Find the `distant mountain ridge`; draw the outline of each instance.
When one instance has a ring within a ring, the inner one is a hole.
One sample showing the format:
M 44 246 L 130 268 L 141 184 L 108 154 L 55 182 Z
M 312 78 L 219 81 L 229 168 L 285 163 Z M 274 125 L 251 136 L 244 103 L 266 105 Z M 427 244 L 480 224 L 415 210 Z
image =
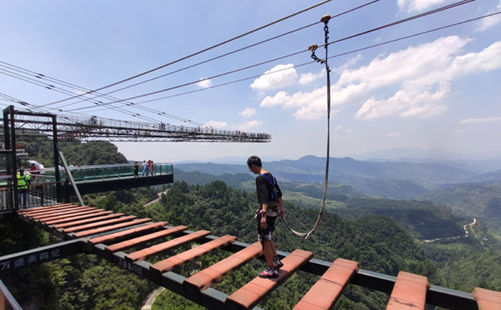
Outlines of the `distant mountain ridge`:
M 455 184 L 465 182 L 481 174 L 479 172 L 461 168 L 441 162 L 420 163 L 401 161 L 361 161 L 347 157 L 343 158 L 330 158 L 329 182 L 337 184 L 348 185 L 359 191 L 369 195 L 385 198 L 410 199 L 424 195 L 429 190 L 435 189 L 444 184 Z M 283 160 L 264 162 L 264 167 L 273 173 L 280 181 L 291 182 L 316 183 L 324 181 L 325 158 L 310 155 L 294 160 Z M 174 165 L 185 172 L 197 172 L 215 175 L 234 174 L 246 174 L 251 175 L 245 163 L 241 165 L 234 164 L 198 163 L 191 164 L 184 163 Z

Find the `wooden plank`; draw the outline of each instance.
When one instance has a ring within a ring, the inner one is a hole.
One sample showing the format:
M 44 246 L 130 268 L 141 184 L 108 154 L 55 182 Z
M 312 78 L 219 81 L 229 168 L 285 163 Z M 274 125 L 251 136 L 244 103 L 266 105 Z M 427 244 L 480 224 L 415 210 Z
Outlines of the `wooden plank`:
M 95 212 L 83 215 L 80 215 L 68 218 L 49 221 L 45 221 L 46 226 L 47 225 L 53 225 L 54 228 L 62 228 L 70 226 L 77 222 L 77 221 L 86 220 L 92 221 L 91 217 L 92 218 L 94 218 L 109 215 L 113 212 L 109 211 L 96 210 Z
M 425 309 L 426 299 L 426 295 L 429 285 L 426 277 L 401 271 L 397 274 L 397 278 L 390 297 L 389 302 L 386 308 L 388 310 L 403 310 L 407 309 L 412 310 Z
M 38 215 L 47 214 L 53 212 L 57 212 L 65 210 L 69 210 L 76 207 L 83 207 L 78 205 L 72 204 L 64 204 L 56 207 L 52 207 L 52 206 L 48 208 L 38 210 L 34 210 L 30 212 L 30 210 L 27 210 L 29 211 L 23 213 L 23 214 L 31 216 L 32 215 Z
M 117 218 L 113 219 L 109 219 L 104 221 L 99 221 L 82 225 L 68 227 L 63 229 L 64 234 L 65 233 L 69 233 L 84 230 L 88 230 L 92 228 L 95 228 L 109 225 L 127 221 L 137 218 L 136 216 L 125 216 Z
M 32 218 L 46 216 L 50 215 L 55 213 L 68 211 L 72 210 L 76 208 L 81 208 L 82 206 L 70 205 L 67 206 L 54 209 L 37 212 L 25 214 L 23 215 Z M 87 206 L 83 206 L 84 207 L 89 207 Z
M 196 232 L 167 241 L 144 249 L 128 254 L 125 258 L 130 261 L 144 260 L 147 257 L 167 250 L 181 245 L 204 237 L 210 234 L 210 231 L 205 230 L 201 230 Z
M 133 246 L 137 245 L 157 239 L 163 237 L 168 236 L 185 230 L 189 227 L 181 225 L 181 226 L 172 227 L 168 229 L 153 233 L 143 236 L 128 240 L 118 243 L 110 245 L 106 247 L 106 251 L 112 253 L 117 251 L 124 250 Z
M 263 278 L 257 277 L 229 296 L 226 300 L 227 309 L 248 309 L 253 307 L 258 304 L 261 299 L 263 298 L 281 283 L 291 276 L 292 274 L 304 264 L 313 256 L 312 252 L 296 249 L 282 260 L 283 266 L 279 271 L 279 276 L 276 278 Z
M 84 231 L 74 233 L 73 236 L 77 238 L 88 236 L 96 234 L 113 230 L 126 227 L 135 225 L 140 224 L 151 221 L 150 219 L 139 219 L 132 221 L 118 224 L 102 227 L 90 230 L 86 230 Z
M 7 309 L 7 305 L 5 296 L 3 294 L 1 289 L 0 291 L 0 310 L 5 310 Z
M 167 271 L 171 270 L 175 267 L 211 251 L 229 244 L 236 240 L 236 236 L 225 235 L 209 242 L 202 244 L 199 246 L 166 259 L 156 263 L 150 266 L 150 270 L 155 276 L 159 276 L 163 273 Z
M 95 244 L 99 243 L 108 242 L 121 238 L 132 235 L 147 231 L 158 229 L 165 226 L 167 224 L 164 222 L 156 222 L 158 223 L 153 223 L 139 227 L 134 228 L 115 233 L 90 239 L 89 241 L 91 244 Z
M 85 215 L 95 213 L 98 211 L 101 211 L 101 209 L 90 209 L 88 210 L 84 210 L 72 211 L 62 215 L 53 216 L 41 219 L 34 219 L 38 221 L 45 223 L 55 221 L 53 220 L 58 220 L 65 219 L 77 216 Z
M 191 276 L 183 282 L 183 286 L 188 289 L 202 290 L 210 287 L 213 283 L 221 280 L 223 275 L 227 274 L 242 265 L 246 262 L 262 254 L 262 247 L 260 242 L 255 242 L 247 247 L 222 260 L 215 264 Z
M 476 287 L 473 291 L 473 296 L 477 303 L 479 310 L 497 310 L 501 309 L 501 292 L 494 291 Z
M 317 282 L 311 288 L 294 308 L 294 310 L 327 310 L 331 308 L 339 297 L 341 293 L 358 269 L 358 263 L 354 261 L 338 258 L 333 263 Z
M 75 214 L 81 212 L 93 210 L 96 210 L 96 208 L 89 207 L 85 206 L 87 207 L 78 207 L 60 211 L 54 212 L 49 213 L 51 214 L 46 214 L 30 216 L 33 219 L 41 221 L 45 221 L 46 220 L 55 218 L 59 216 L 68 217 L 70 216 L 68 215 Z
M 69 203 L 66 203 L 62 204 L 58 204 L 49 206 L 45 206 L 37 207 L 21 210 L 18 211 L 18 213 L 23 214 L 29 214 L 41 212 L 46 212 L 49 210 L 55 210 L 61 208 L 63 208 L 69 206 L 74 206 L 74 205 Z

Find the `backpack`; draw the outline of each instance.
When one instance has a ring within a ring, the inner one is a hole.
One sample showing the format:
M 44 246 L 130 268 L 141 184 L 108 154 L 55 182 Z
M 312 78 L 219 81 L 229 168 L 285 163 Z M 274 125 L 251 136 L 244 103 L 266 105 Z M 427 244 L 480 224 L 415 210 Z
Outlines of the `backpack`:
M 279 196 L 277 186 L 276 179 L 273 175 L 271 179 L 268 175 L 264 174 L 261 174 L 267 181 L 271 186 L 272 184 L 272 189 L 270 193 L 270 201 L 273 202 L 278 202 L 279 198 Z

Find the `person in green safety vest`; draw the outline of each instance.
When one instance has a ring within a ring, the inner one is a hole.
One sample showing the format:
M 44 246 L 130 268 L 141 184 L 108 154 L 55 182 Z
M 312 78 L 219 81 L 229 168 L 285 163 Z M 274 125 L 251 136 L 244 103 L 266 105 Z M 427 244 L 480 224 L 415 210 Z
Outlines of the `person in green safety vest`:
M 23 199 L 23 208 L 26 208 L 26 203 L 28 191 L 30 180 L 30 174 L 25 174 L 24 168 L 22 167 L 21 166 L 17 175 L 18 196 L 18 200 L 20 205 L 21 203 L 21 196 Z

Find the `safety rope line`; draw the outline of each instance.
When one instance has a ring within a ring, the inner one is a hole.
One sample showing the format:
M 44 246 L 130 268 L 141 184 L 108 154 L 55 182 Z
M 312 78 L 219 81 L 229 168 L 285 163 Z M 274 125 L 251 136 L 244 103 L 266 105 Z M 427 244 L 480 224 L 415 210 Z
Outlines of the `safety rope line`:
M 329 32 L 328 23 L 331 17 L 330 15 L 326 15 L 321 18 L 321 20 L 324 24 L 324 40 L 325 58 L 323 59 L 318 58 L 315 54 L 315 52 L 318 47 L 317 45 L 313 45 L 308 48 L 312 53 L 311 58 L 323 65 L 324 63 L 327 74 L 327 128 L 326 159 L 323 194 L 322 202 L 320 211 L 316 221 L 313 227 L 307 232 L 298 232 L 292 228 L 284 217 L 282 219 L 286 226 L 292 233 L 305 239 L 308 239 L 311 234 L 318 228 L 321 218 L 325 209 L 326 199 L 328 184 L 329 161 L 330 155 L 330 114 L 331 110 L 330 89 L 330 69 L 328 63 L 328 46 Z

